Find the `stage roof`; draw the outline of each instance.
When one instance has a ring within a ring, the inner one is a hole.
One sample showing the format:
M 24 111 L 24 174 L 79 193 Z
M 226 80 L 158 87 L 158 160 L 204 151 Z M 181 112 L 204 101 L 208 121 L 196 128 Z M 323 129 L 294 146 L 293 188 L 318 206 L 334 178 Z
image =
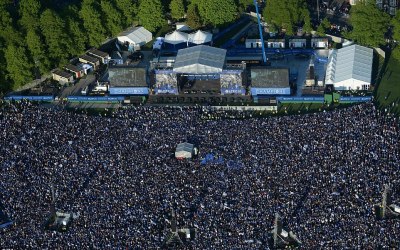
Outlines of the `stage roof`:
M 110 84 L 111 87 L 146 87 L 148 86 L 146 80 L 146 70 L 145 68 L 135 67 L 122 67 L 119 66 L 115 67 L 110 67 L 108 71 Z
M 253 87 L 264 88 L 285 88 L 289 87 L 289 69 L 287 68 L 282 68 L 260 67 L 251 67 L 251 86 Z
M 226 50 L 209 46 L 203 45 L 199 45 L 197 46 L 191 47 L 179 50 L 175 62 L 173 71 L 178 73 L 199 74 L 207 74 L 218 73 L 222 72 L 222 70 L 225 64 Z

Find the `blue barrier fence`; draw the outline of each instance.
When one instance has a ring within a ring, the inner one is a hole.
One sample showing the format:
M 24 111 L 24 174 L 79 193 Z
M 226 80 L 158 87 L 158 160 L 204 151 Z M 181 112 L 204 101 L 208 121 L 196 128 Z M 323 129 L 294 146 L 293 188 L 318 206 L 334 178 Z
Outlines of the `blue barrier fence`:
M 344 96 L 340 97 L 339 101 L 342 102 L 367 102 L 372 100 L 372 96 L 358 97 L 342 97 Z
M 48 101 L 50 102 L 54 100 L 54 96 L 30 96 L 14 95 L 10 95 L 12 96 L 7 96 L 3 98 L 6 100 L 18 100 L 16 101 L 22 100 L 39 101 Z
M 72 102 L 120 102 L 124 100 L 124 98 L 123 96 L 103 97 L 82 96 L 68 96 L 67 99 Z
M 279 96 L 278 98 L 277 96 L 277 101 L 282 103 L 289 102 L 316 102 L 323 103 L 325 99 L 323 98 L 325 97 L 287 97 Z

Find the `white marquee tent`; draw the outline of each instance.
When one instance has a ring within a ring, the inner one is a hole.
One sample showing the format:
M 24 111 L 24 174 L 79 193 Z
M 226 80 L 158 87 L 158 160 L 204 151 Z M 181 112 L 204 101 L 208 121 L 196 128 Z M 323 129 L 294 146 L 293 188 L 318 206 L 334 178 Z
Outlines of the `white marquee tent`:
M 222 70 L 225 64 L 226 50 L 205 45 L 199 45 L 197 46 L 191 47 L 179 50 L 176 58 L 174 66 L 173 71 L 178 73 L 199 74 L 209 74 L 218 73 L 222 72 Z
M 117 36 L 117 40 L 122 44 L 128 43 L 130 45 L 137 46 L 141 46 L 151 41 L 152 39 L 152 33 L 143 27 L 133 27 L 121 33 Z
M 329 57 L 325 80 L 325 84 L 333 84 L 336 90 L 368 90 L 371 84 L 373 56 L 373 50 L 369 48 L 358 45 L 352 45 L 332 52 Z
M 199 30 L 197 32 L 189 34 L 188 41 L 195 44 L 201 44 L 208 43 L 212 41 L 212 37 L 213 35 L 211 33 Z
M 175 44 L 186 43 L 188 40 L 188 34 L 183 32 L 177 31 L 176 30 L 172 32 L 165 35 L 164 43 L 165 42 L 171 44 Z

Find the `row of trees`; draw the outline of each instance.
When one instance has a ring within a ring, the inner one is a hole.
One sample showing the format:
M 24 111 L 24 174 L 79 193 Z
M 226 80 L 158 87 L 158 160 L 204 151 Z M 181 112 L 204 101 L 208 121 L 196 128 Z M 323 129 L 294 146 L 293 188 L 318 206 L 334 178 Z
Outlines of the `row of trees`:
M 86 48 L 99 45 L 108 37 L 114 36 L 136 22 L 154 32 L 166 24 L 166 12 L 172 19 L 180 20 L 186 17 L 187 24 L 195 29 L 204 26 L 216 27 L 225 25 L 234 21 L 245 8 L 253 5 L 253 0 L 83 0 L 78 4 L 70 4 L 62 7 L 50 5 L 52 1 L 28 0 L 18 1 L 0 0 L 0 60 L 5 63 L 0 64 L 0 87 L 2 91 L 20 86 L 32 80 L 34 76 L 44 74 L 53 68 L 66 63 L 68 59 L 84 52 Z M 358 43 L 370 46 L 377 46 L 385 43 L 384 33 L 390 25 L 394 26 L 393 31 L 394 40 L 400 41 L 400 14 L 392 18 L 377 9 L 373 0 L 367 0 L 362 4 L 358 4 L 351 9 L 351 23 L 353 30 L 345 35 Z M 303 31 L 310 32 L 312 28 L 306 0 L 267 0 L 263 15 L 271 30 L 285 30 L 288 35 L 294 34 L 298 27 L 303 27 Z M 323 33 L 331 24 L 325 19 L 318 28 L 318 33 Z
M 400 42 L 400 11 L 394 18 L 376 8 L 375 1 L 367 0 L 362 3 L 358 4 L 351 9 L 350 16 L 350 22 L 353 28 L 352 32 L 348 32 L 345 36 L 357 42 L 357 43 L 373 47 L 377 47 L 386 44 L 388 38 L 391 38 L 395 41 Z M 392 55 L 400 61 L 400 48 L 398 45 L 393 51 Z
M 171 17 L 176 20 L 182 19 L 186 13 L 188 24 L 194 28 L 205 26 L 222 26 L 235 20 L 243 9 L 254 1 L 250 0 L 83 0 L 78 4 L 65 4 L 60 7 L 51 1 L 29 0 L 18 1 L 0 0 L 0 60 L 5 63 L 0 64 L 0 90 L 3 91 L 21 86 L 33 79 L 35 75 L 41 75 L 53 68 L 67 63 L 68 59 L 84 52 L 86 48 L 99 45 L 108 37 L 112 37 L 136 22 L 154 32 L 166 24 L 166 13 L 170 13 Z

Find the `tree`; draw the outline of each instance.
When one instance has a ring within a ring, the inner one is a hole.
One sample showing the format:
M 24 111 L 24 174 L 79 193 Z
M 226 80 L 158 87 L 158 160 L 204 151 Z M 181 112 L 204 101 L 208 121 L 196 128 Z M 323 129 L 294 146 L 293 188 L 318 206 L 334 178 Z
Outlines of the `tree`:
M 105 40 L 107 32 L 103 25 L 101 18 L 101 13 L 98 11 L 100 8 L 97 3 L 97 1 L 91 0 L 83 0 L 79 14 L 83 21 L 83 25 L 86 31 L 90 47 L 91 46 L 98 46 Z
M 287 8 L 285 0 L 267 0 L 266 4 L 266 8 L 264 8 L 263 12 L 263 16 L 268 25 L 272 26 L 276 26 L 279 30 L 286 30 L 289 35 L 293 33 L 291 27 L 291 13 L 289 12 L 289 8 Z
M 34 29 L 39 28 L 40 22 L 39 24 L 39 19 L 40 15 L 41 5 L 39 0 L 22 0 L 24 1 L 20 1 L 19 8 L 21 19 L 20 18 L 20 23 L 24 29 L 28 30 L 29 29 Z
M 46 73 L 50 68 L 50 62 L 47 55 L 46 49 L 41 37 L 40 36 L 34 29 L 31 29 L 27 31 L 26 42 L 31 56 L 35 65 L 39 70 L 41 74 Z
M 42 33 L 45 39 L 45 41 L 48 47 L 49 56 L 55 63 L 56 66 L 61 62 L 65 62 L 68 58 L 69 54 L 67 50 L 69 43 L 68 45 L 69 38 L 66 32 L 66 27 L 65 23 L 58 14 L 51 10 L 47 9 L 42 14 L 40 18 L 40 25 Z
M 325 17 L 320 24 L 317 29 L 317 33 L 319 36 L 323 36 L 325 35 L 327 30 L 331 27 L 331 24 L 327 18 Z
M 348 38 L 355 40 L 358 43 L 363 45 L 375 47 L 385 43 L 384 34 L 387 30 L 390 22 L 390 18 L 389 15 L 379 10 L 374 3 L 376 1 L 364 1 L 366 2 L 361 2 L 351 8 L 350 15 L 350 23 L 352 27 L 352 31 L 347 33 Z
M 7 44 L 11 43 L 13 44 L 22 45 L 21 33 L 17 30 L 13 23 L 14 23 L 14 20 L 8 10 L 8 4 L 3 1 L 0 4 L 0 40 L 3 39 Z
M 238 17 L 237 12 L 237 3 L 233 0 L 202 0 L 198 2 L 198 8 L 201 19 L 207 24 L 210 24 L 215 27 L 222 26 L 234 21 Z
M 25 84 L 33 79 L 32 68 L 32 64 L 27 56 L 26 50 L 24 47 L 16 46 L 10 43 L 5 50 L 5 58 L 7 65 L 6 70 L 7 68 L 7 78 L 13 81 L 13 88 L 15 89 Z
M 310 16 L 307 10 L 307 14 L 306 12 L 304 19 L 303 32 L 310 33 L 312 31 L 311 20 Z
M 391 20 L 391 24 L 393 27 L 393 39 L 397 41 L 398 42 L 400 42 L 400 12 L 397 12 L 396 16 Z
M 87 46 L 88 42 L 88 38 L 85 31 L 83 26 L 80 20 L 79 11 L 77 7 L 73 5 L 69 5 L 65 10 L 61 17 L 66 21 L 67 31 L 68 35 L 69 33 L 68 46 L 68 50 L 69 54 L 73 55 L 77 55 L 82 54 L 85 50 Z
M 198 8 L 196 4 L 191 4 L 188 6 L 187 15 L 187 25 L 193 29 L 197 29 L 201 27 L 202 25 L 201 19 L 198 12 Z
M 163 9 L 160 0 L 141 0 L 139 4 L 139 8 L 138 17 L 141 25 L 145 27 L 147 29 L 152 32 L 154 32 L 165 24 Z
M 105 25 L 107 28 L 109 35 L 114 36 L 121 32 L 124 27 L 123 23 L 123 19 L 122 15 L 119 10 L 115 7 L 112 1 L 108 0 L 101 0 L 101 9 L 104 14 L 103 16 L 104 18 Z
M 135 1 L 129 0 L 116 0 L 115 3 L 117 8 L 122 11 L 124 20 L 125 20 L 124 25 L 124 27 L 131 26 L 133 22 L 134 18 L 137 14 L 138 10 L 138 4 L 136 0 Z
M 249 6 L 253 6 L 254 3 L 253 0 L 238 0 L 238 12 L 240 13 L 244 12 L 247 8 Z
M 267 0 L 266 7 L 263 11 L 263 16 L 266 21 L 269 25 L 275 26 L 282 31 L 283 30 L 289 35 L 293 35 L 297 30 L 298 27 L 303 23 L 307 26 L 304 28 L 311 30 L 311 26 L 309 22 L 310 17 L 305 0 Z
M 183 0 L 172 0 L 169 6 L 169 7 L 171 11 L 171 17 L 174 19 L 178 20 L 184 17 L 185 13 L 185 8 Z

